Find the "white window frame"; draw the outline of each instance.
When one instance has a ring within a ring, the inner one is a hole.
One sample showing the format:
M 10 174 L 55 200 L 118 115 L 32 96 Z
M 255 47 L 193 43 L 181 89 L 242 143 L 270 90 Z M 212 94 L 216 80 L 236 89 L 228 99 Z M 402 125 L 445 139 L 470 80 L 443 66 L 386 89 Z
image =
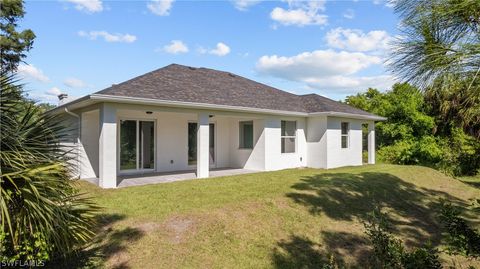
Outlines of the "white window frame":
M 125 175 L 156 171 L 157 167 L 157 121 L 153 118 L 119 117 L 117 121 L 117 173 L 120 175 Z M 120 158 L 121 153 L 120 152 L 121 148 L 120 145 L 121 133 L 120 135 L 121 129 L 121 121 L 126 121 L 128 120 L 136 122 L 136 157 L 137 155 L 136 162 L 136 169 L 121 169 L 120 166 L 121 161 Z M 139 147 L 140 145 L 139 143 L 140 139 L 138 135 L 139 131 L 139 121 L 149 121 L 154 123 L 154 131 L 153 144 L 154 150 L 154 168 L 141 168 L 139 155 L 140 151 Z
M 341 149 L 348 149 L 350 146 L 350 122 L 341 122 L 340 130 L 341 134 L 341 138 L 340 143 Z M 343 124 L 347 124 L 347 133 L 345 134 L 343 134 L 343 127 L 342 129 Z M 346 147 L 343 147 L 343 138 L 346 137 Z
M 254 125 L 253 120 L 248 120 L 246 121 L 240 121 L 238 122 L 239 130 L 238 128 L 239 134 L 239 149 L 245 149 L 249 150 L 253 149 L 254 145 Z M 252 146 L 250 147 L 245 147 L 245 144 L 243 140 L 242 142 L 242 137 L 244 140 L 242 129 L 241 127 L 243 123 L 244 126 L 246 122 L 252 125 Z
M 296 140 L 297 133 L 297 121 L 293 120 L 281 120 L 281 126 L 279 127 L 282 127 L 282 122 L 294 122 L 295 124 L 295 135 L 293 136 L 289 136 L 285 135 L 285 136 L 282 135 L 282 131 L 280 129 L 280 138 L 281 136 L 280 142 L 282 143 L 283 138 L 284 139 L 288 139 L 293 138 L 294 140 L 294 151 L 292 152 L 282 152 L 282 148 L 281 150 L 281 154 L 295 154 L 297 151 L 297 138 Z M 280 147 L 281 149 L 281 146 Z

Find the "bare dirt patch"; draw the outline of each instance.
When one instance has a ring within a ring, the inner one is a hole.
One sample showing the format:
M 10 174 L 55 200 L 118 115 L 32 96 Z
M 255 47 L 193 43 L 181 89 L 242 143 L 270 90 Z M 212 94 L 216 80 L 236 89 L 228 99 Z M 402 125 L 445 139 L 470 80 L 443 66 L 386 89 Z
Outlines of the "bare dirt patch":
M 143 223 L 133 226 L 136 228 L 145 233 L 149 233 L 154 231 L 158 229 L 161 225 L 159 223 L 151 222 L 145 222 L 147 223 Z
M 186 241 L 186 239 L 189 235 L 194 233 L 196 228 L 196 223 L 195 219 L 187 217 L 181 217 L 177 216 L 167 219 L 162 226 L 164 227 L 166 232 L 167 232 L 168 238 L 171 243 L 178 244 Z

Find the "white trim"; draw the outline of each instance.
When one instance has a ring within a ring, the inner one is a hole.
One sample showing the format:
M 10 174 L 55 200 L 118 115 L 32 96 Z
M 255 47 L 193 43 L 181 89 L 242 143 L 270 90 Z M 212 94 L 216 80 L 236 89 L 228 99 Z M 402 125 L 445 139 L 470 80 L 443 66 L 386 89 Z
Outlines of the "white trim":
M 351 123 L 347 121 L 341 121 L 340 124 L 340 132 L 341 136 L 340 143 L 340 148 L 344 150 L 345 149 L 349 149 L 350 147 L 350 129 Z M 342 125 L 344 123 L 348 124 L 347 125 L 347 134 L 343 134 Z M 346 147 L 343 147 L 342 143 L 343 137 L 346 137 Z
M 289 135 L 284 136 L 280 133 L 280 147 L 283 139 L 293 138 L 294 140 L 294 147 L 295 147 L 293 152 L 281 152 L 281 154 L 296 154 L 297 152 L 297 140 L 298 142 L 297 136 L 297 132 L 298 128 L 297 125 L 297 121 L 295 120 L 280 120 L 280 122 L 284 122 L 282 121 L 289 122 L 294 122 L 295 124 L 295 135 L 293 136 L 287 136 Z M 281 123 L 280 126 L 280 132 L 281 132 L 282 127 L 281 129 Z
M 55 108 L 50 111 L 54 112 L 61 108 L 68 106 L 76 106 L 75 109 L 82 107 L 79 103 L 83 102 L 94 101 L 112 102 L 149 105 L 160 105 L 176 107 L 204 109 L 217 110 L 223 110 L 241 112 L 250 112 L 268 114 L 294 116 L 310 117 L 317 116 L 331 116 L 380 121 L 384 121 L 388 118 L 374 115 L 364 115 L 352 113 L 330 111 L 324 112 L 314 112 L 310 113 L 302 112 L 279 110 L 255 108 L 250 107 L 223 105 L 201 103 L 178 101 L 162 100 L 147 98 L 117 96 L 101 94 L 91 94 Z
M 222 105 L 190 102 L 178 101 L 161 100 L 146 98 L 116 96 L 97 94 L 93 94 L 89 96 L 93 100 L 107 101 L 114 102 L 130 103 L 134 104 L 161 105 L 179 107 L 190 107 L 202 109 L 226 110 L 246 112 L 254 112 L 271 114 L 286 115 L 304 116 L 308 116 L 308 113 L 302 112 L 289 111 L 266 109 L 255 108 L 238 106 Z
M 379 121 L 383 121 L 387 120 L 387 118 L 379 116 L 373 116 L 350 113 L 340 112 L 336 112 L 330 111 L 332 112 L 318 112 L 308 113 L 308 116 L 331 116 L 348 118 L 357 119 L 363 119 Z

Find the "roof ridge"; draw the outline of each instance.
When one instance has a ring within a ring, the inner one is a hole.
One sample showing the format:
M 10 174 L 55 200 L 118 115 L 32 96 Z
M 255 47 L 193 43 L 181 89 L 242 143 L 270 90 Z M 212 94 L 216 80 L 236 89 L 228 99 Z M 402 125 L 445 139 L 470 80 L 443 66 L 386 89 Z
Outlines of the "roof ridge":
M 196 67 L 174 63 L 165 66 L 111 86 L 95 93 L 116 96 L 131 97 L 186 102 L 195 102 L 216 105 L 225 105 L 267 109 L 310 113 L 317 112 L 338 112 L 365 115 L 372 115 L 372 114 L 338 101 L 333 100 L 315 93 L 301 94 L 294 94 L 231 72 L 204 67 Z

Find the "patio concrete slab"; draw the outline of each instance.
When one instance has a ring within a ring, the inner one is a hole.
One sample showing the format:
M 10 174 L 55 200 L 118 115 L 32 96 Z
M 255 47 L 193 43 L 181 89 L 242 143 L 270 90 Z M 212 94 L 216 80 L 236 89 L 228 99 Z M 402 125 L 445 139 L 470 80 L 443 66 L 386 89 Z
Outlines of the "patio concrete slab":
M 182 171 L 178 172 L 152 173 L 119 176 L 117 180 L 117 187 L 122 188 L 120 187 L 137 186 L 150 184 L 165 183 L 186 180 L 196 179 L 196 175 L 195 171 Z M 245 169 L 239 169 L 229 168 L 225 169 L 211 169 L 209 178 L 216 177 L 244 174 L 254 173 L 259 171 Z

